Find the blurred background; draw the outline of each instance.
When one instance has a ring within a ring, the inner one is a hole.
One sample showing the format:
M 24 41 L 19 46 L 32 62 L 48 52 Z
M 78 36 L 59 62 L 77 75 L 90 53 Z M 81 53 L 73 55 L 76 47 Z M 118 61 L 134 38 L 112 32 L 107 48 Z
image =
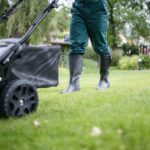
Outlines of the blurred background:
M 133 68 L 137 68 L 137 63 L 135 67 L 135 60 L 136 62 L 140 62 L 141 60 L 146 61 L 147 64 L 142 67 L 150 68 L 150 23 L 150 0 L 134 0 L 130 1 L 126 0 L 108 0 L 110 16 L 109 14 L 109 25 L 108 38 L 109 44 L 112 50 L 113 59 L 112 66 L 119 66 L 119 62 L 124 56 L 123 63 L 128 62 L 128 57 L 133 57 L 135 58 L 130 58 L 134 63 L 130 65 L 127 69 Z M 40 25 L 32 35 L 30 39 L 30 43 L 35 44 L 49 44 L 53 41 L 69 41 L 69 27 L 70 23 L 71 15 L 70 11 L 74 0 L 60 0 L 58 8 L 53 11 L 48 16 Z M 24 0 L 23 5 L 19 8 L 17 12 L 12 15 L 6 22 L 0 25 L 0 38 L 9 37 L 19 37 L 24 34 L 27 29 L 31 25 L 33 21 L 43 9 L 51 0 Z M 2 14 L 9 6 L 13 4 L 16 0 L 0 0 L 0 14 Z M 89 43 L 85 57 L 90 59 L 97 60 L 97 57 L 95 53 L 92 48 L 90 41 Z M 120 68 L 123 68 L 122 64 Z M 140 60 L 138 59 L 140 55 Z

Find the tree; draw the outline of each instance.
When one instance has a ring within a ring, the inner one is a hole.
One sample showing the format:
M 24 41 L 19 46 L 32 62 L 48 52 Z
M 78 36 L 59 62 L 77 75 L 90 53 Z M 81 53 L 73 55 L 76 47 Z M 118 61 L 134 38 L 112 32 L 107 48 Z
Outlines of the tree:
M 20 36 L 25 33 L 32 23 L 40 13 L 47 5 L 48 4 L 47 0 L 26 0 L 23 5 L 21 9 L 16 13 L 9 18 L 8 25 L 8 36 L 11 37 L 16 37 Z M 43 37 L 47 37 L 48 40 L 49 38 L 49 32 L 53 30 L 54 31 L 56 30 L 62 32 L 65 30 L 67 30 L 69 28 L 69 24 L 70 18 L 69 20 L 68 15 L 70 10 L 68 8 L 64 7 L 59 11 L 59 12 L 55 10 L 52 11 L 42 22 L 38 27 L 34 33 L 32 34 L 31 38 L 30 38 L 33 43 L 36 43 L 43 40 Z
M 149 15 L 148 14 L 150 13 L 148 13 L 150 9 L 149 8 L 150 3 L 148 0 L 142 1 L 144 0 L 135 0 L 131 1 L 125 0 L 108 0 L 109 6 L 110 16 L 109 21 L 110 23 L 109 38 L 111 45 L 113 48 L 117 47 L 119 39 L 118 36 L 120 32 L 121 32 L 129 38 L 136 38 L 140 36 L 142 36 L 146 39 L 149 38 L 150 32 L 150 22 L 148 22 Z
M 121 33 L 127 37 L 129 39 L 137 39 L 141 36 L 145 38 L 145 39 L 149 39 L 150 33 L 150 1 L 148 0 L 134 0 L 130 1 L 126 0 L 108 0 L 110 16 L 109 14 L 109 27 L 108 38 L 110 45 L 112 48 L 116 48 L 120 42 L 120 39 L 118 35 Z M 22 36 L 20 35 L 24 34 L 27 29 L 32 23 L 33 21 L 41 11 L 47 5 L 48 1 L 49 0 L 25 0 L 23 5 L 21 9 L 19 9 L 17 13 L 13 14 L 9 19 L 8 22 L 0 26 L 0 37 L 8 36 L 9 37 Z M 49 38 L 49 32 L 52 31 L 57 31 L 55 30 L 62 32 L 68 30 L 69 30 L 70 18 L 69 16 L 70 12 L 70 7 L 71 5 L 68 6 L 66 0 L 65 1 L 61 1 L 61 9 L 53 11 L 48 15 L 38 27 L 34 33 L 32 34 L 31 39 L 32 42 L 36 43 L 40 41 L 45 37 Z M 8 4 L 7 0 L 0 0 L 0 5 L 2 9 L 0 10 L 1 14 Z M 71 0 L 67 0 L 70 4 L 71 4 Z M 17 0 L 13 0 L 11 1 L 15 1 Z M 9 32 L 4 32 L 7 31 Z
M 1 38 L 7 35 L 6 28 L 7 30 L 7 23 L 5 22 L 2 23 L 4 24 L 0 24 L 0 38 Z M 1 16 L 8 7 L 9 6 L 7 1 L 5 0 L 0 0 L 0 9 L 1 7 L 0 12 L 0 14 Z

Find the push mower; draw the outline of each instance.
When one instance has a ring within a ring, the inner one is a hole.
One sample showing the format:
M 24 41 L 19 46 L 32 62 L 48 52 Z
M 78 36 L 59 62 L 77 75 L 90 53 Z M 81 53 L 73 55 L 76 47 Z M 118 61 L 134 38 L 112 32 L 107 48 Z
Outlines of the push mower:
M 21 7 L 21 3 L 22 4 L 24 0 L 17 0 L 19 1 L 15 1 L 17 2 L 15 3 L 7 10 L 0 16 L 0 23 L 1 23 L 5 20 L 7 20 L 9 16 L 15 12 L 16 12 L 17 9 L 20 5 Z
M 0 117 L 17 117 L 24 116 L 31 113 L 36 111 L 38 104 L 38 99 L 37 88 L 50 87 L 58 85 L 58 71 L 60 52 L 60 46 L 29 46 L 26 42 L 32 33 L 40 23 L 48 14 L 51 10 L 57 6 L 58 0 L 53 0 L 43 11 L 36 19 L 31 26 L 24 35 L 20 38 L 15 38 L 1 39 L 0 42 Z

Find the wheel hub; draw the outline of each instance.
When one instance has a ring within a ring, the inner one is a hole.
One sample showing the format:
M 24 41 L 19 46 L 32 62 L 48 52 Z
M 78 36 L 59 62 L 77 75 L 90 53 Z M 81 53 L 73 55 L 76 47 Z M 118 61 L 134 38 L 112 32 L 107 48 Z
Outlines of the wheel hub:
M 5 116 L 8 117 L 10 116 L 15 117 L 20 117 L 33 112 L 36 110 L 38 103 L 38 97 L 37 92 L 35 87 L 31 85 L 28 81 L 24 80 L 13 80 L 15 81 L 11 81 L 8 85 L 6 85 L 3 91 L 2 98 L 2 105 L 0 105 L 4 107 L 0 107 L 0 115 L 2 114 L 5 118 Z
M 25 102 L 25 100 L 24 99 L 20 99 L 19 102 L 20 106 L 24 106 Z

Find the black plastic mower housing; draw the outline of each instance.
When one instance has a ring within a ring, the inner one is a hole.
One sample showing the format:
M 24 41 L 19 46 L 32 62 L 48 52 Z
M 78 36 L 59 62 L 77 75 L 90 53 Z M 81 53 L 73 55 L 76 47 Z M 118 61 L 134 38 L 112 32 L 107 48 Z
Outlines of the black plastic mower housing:
M 58 70 L 59 64 L 60 50 L 60 46 L 29 46 L 25 48 L 20 52 L 15 59 L 10 65 L 7 72 L 7 78 L 12 79 L 10 80 L 19 79 L 24 79 L 29 81 L 36 87 L 46 87 L 57 86 L 58 84 Z
M 59 64 L 60 50 L 60 46 L 29 46 L 25 45 L 20 48 L 17 47 L 15 52 L 9 61 L 5 64 L 3 64 L 4 57 L 5 55 L 5 60 L 7 60 L 6 55 L 7 55 L 9 59 L 9 54 L 11 54 L 14 50 L 14 43 L 17 43 L 17 40 L 10 40 L 6 39 L 4 40 L 0 40 L 0 76 L 3 80 L 7 80 L 24 79 L 29 81 L 36 87 L 46 87 L 57 86 L 58 84 L 58 70 Z

